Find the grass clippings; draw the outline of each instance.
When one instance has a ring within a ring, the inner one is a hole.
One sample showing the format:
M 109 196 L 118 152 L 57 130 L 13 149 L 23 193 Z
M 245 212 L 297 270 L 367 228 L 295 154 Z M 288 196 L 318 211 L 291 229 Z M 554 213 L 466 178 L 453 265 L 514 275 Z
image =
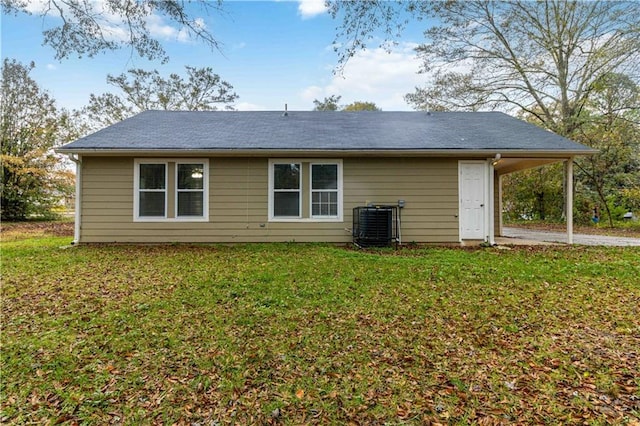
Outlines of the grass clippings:
M 218 246 L 83 246 L 60 250 L 70 239 L 46 236 L 2 241 L 1 424 L 464 424 L 640 424 L 640 248 L 583 248 L 551 247 L 461 250 L 441 248 L 359 251 L 329 245 L 289 244 Z

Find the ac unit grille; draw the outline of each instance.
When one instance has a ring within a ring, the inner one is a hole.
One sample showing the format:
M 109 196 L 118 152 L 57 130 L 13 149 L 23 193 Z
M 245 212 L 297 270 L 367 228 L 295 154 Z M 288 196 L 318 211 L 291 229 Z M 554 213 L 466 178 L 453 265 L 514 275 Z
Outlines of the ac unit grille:
M 353 224 L 352 233 L 355 244 L 361 247 L 383 247 L 391 245 L 393 241 L 397 241 L 397 206 L 364 206 L 354 208 L 353 213 Z

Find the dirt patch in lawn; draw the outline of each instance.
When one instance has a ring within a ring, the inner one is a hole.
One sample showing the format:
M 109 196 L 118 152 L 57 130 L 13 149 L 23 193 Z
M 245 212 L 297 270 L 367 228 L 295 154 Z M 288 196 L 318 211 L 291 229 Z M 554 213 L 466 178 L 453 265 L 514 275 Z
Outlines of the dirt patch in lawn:
M 74 222 L 60 221 L 31 221 L 27 222 L 3 222 L 1 226 L 1 237 L 3 241 L 13 241 L 36 237 L 51 236 L 61 237 L 68 236 L 73 237 L 74 233 Z

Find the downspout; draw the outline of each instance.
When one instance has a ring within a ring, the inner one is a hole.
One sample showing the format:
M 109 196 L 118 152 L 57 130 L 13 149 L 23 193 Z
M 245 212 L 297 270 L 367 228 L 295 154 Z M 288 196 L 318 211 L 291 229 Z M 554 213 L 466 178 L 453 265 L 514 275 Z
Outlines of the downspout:
M 74 239 L 72 243 L 74 246 L 80 242 L 81 216 L 82 194 L 81 187 L 81 167 L 82 163 L 81 156 L 74 154 L 69 154 L 68 156 L 70 160 L 74 162 L 76 166 L 75 198 L 75 216 Z

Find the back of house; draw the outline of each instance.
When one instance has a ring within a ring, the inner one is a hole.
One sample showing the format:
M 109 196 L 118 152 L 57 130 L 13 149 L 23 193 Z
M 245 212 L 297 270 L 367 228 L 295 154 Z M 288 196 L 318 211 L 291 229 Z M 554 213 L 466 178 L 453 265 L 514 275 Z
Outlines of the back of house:
M 388 229 L 395 241 L 426 243 L 458 243 L 465 240 L 491 241 L 500 231 L 500 184 L 503 174 L 558 161 L 571 162 L 574 156 L 592 154 L 590 149 L 535 126 L 497 112 L 472 113 L 380 112 L 221 112 L 147 111 L 59 148 L 58 152 L 67 154 L 77 163 L 76 243 L 159 243 L 182 242 L 222 243 L 243 242 L 351 242 L 354 237 L 354 225 L 368 233 L 365 219 L 388 213 L 393 222 Z

